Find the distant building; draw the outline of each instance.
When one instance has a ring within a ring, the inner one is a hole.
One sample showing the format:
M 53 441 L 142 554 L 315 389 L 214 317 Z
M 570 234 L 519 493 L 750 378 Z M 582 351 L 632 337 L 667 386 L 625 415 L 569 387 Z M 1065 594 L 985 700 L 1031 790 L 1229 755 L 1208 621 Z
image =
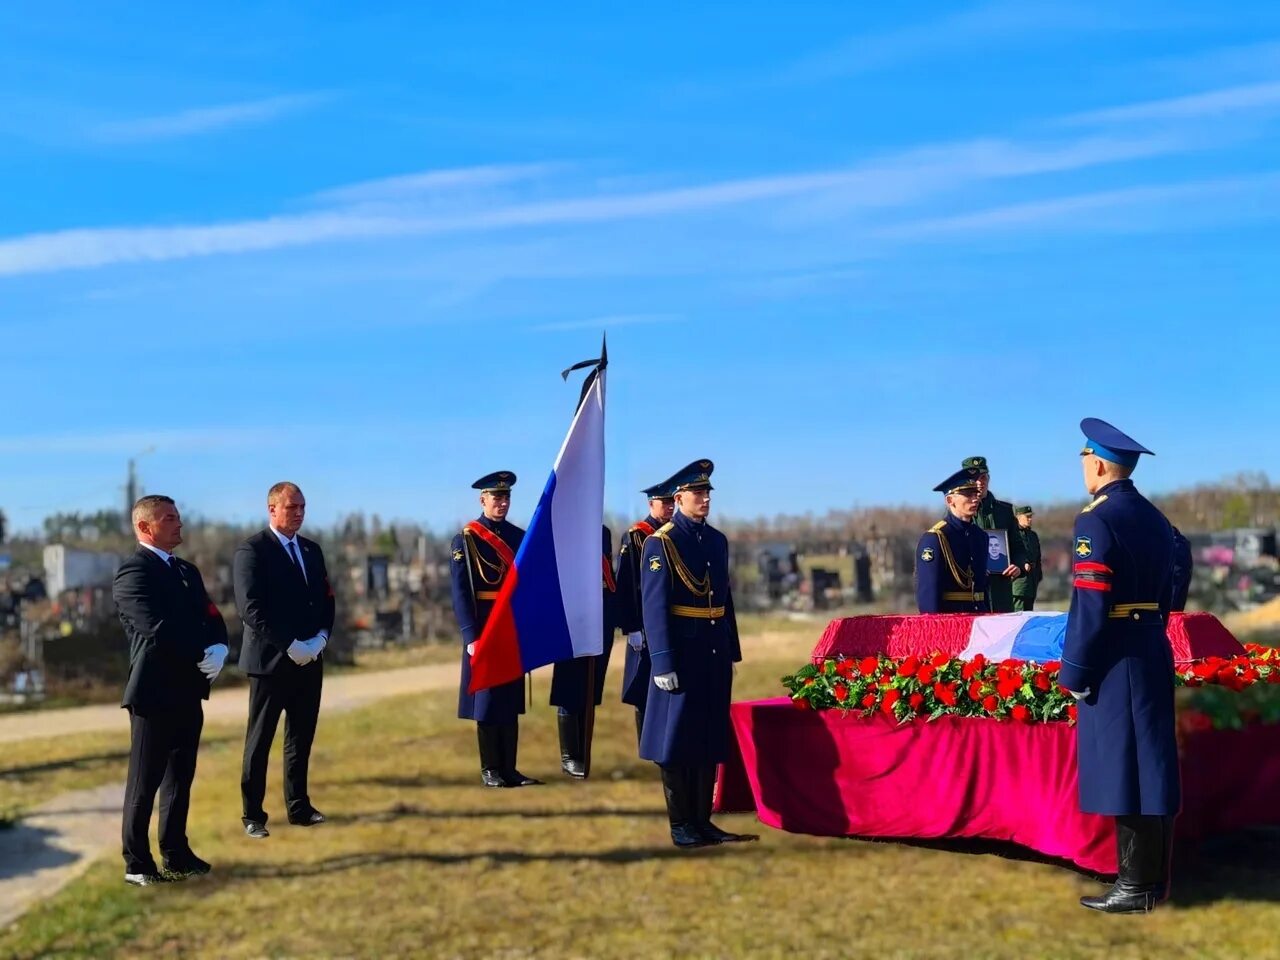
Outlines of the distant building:
M 44 546 L 43 557 L 46 587 L 50 596 L 56 597 L 65 591 L 109 585 L 121 561 L 117 553 L 97 552 L 69 548 L 60 543 Z

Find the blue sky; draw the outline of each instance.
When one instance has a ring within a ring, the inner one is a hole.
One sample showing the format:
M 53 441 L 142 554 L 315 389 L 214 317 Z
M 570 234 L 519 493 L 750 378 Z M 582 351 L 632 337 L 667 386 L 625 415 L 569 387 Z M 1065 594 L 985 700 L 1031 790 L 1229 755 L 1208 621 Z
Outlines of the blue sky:
M 381 5 L 220 3 L 195 12 L 147 2 L 123 8 L 54 2 L 0 6 L 0 308 L 9 409 L 0 445 L 1 505 L 23 529 L 50 512 L 116 504 L 127 457 L 154 446 L 138 463 L 147 490 L 173 493 L 187 512 L 243 520 L 259 517 L 266 486 L 285 476 L 302 483 L 317 523 L 355 509 L 447 527 L 473 511 L 472 479 L 500 467 L 521 474 L 513 517 L 528 518 L 578 395 L 557 373 L 609 340 L 607 506 L 628 515 L 644 509 L 638 490 L 698 456 L 717 461 L 717 513 L 743 516 L 934 500 L 929 489 L 972 453 L 989 457 L 997 494 L 1034 503 L 1079 497 L 1078 419 L 1108 418 L 1157 451 L 1138 476 L 1154 492 L 1254 469 L 1280 474 L 1275 386 L 1280 364 L 1280 7 L 1266 3 L 1002 3 L 646 5 L 602 14 L 597 5 Z

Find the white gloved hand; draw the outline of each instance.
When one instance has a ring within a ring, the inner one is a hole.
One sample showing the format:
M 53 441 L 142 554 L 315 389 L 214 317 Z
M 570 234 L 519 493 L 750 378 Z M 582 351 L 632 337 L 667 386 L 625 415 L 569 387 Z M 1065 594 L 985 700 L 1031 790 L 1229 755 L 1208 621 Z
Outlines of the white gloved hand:
M 293 640 L 285 652 L 296 665 L 303 666 L 316 659 L 305 641 Z
M 677 675 L 674 671 L 669 673 L 657 675 L 653 677 L 654 684 L 661 690 L 668 692 L 674 691 L 678 686 L 678 679 Z
M 229 652 L 227 644 L 218 643 L 204 649 L 205 656 L 197 666 L 211 683 L 215 680 L 222 670 Z
M 627 634 L 627 641 L 630 647 L 635 650 L 640 650 L 644 648 L 645 638 L 642 631 L 637 631 Z
M 476 646 L 476 642 L 471 642 L 466 645 L 466 651 L 469 656 L 474 656 Z
M 1080 692 L 1074 691 L 1067 691 L 1078 701 L 1083 700 L 1089 696 L 1091 692 L 1089 688 L 1084 689 L 1086 690 Z
M 327 645 L 327 638 L 318 634 L 306 642 L 306 646 L 314 658 L 318 658 Z

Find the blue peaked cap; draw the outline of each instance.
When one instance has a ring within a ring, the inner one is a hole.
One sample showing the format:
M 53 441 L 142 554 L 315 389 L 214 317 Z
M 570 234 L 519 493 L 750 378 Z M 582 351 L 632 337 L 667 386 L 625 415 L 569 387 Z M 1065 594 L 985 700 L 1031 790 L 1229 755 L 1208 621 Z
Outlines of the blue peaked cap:
M 1105 460 L 1130 468 L 1136 467 L 1141 454 L 1155 455 L 1153 452 L 1126 434 L 1105 421 L 1095 418 L 1084 418 L 1079 425 L 1087 440 L 1081 454 L 1093 454 Z
M 516 475 L 510 471 L 496 471 L 480 478 L 472 484 L 473 489 L 477 489 L 486 492 L 508 492 L 516 482 Z
M 674 478 L 669 478 L 659 483 L 643 489 L 642 491 L 648 500 L 659 499 L 670 499 L 674 497 L 676 483 Z
M 672 495 L 683 490 L 701 489 L 710 490 L 714 489 L 710 482 L 710 477 L 714 469 L 714 465 L 712 461 L 704 459 L 692 462 L 672 476 L 667 482 L 671 485 Z
M 949 494 L 965 488 L 977 488 L 977 480 L 987 470 L 974 466 L 962 467 L 962 468 L 934 487 L 934 491 Z

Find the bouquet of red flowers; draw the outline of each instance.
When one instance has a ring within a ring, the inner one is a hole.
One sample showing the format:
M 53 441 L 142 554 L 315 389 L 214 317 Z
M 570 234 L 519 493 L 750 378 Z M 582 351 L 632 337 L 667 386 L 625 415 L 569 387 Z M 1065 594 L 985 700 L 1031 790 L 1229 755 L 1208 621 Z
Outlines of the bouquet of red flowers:
M 811 663 L 782 679 L 798 709 L 833 710 L 869 717 L 878 712 L 902 722 L 921 717 L 931 720 L 944 715 L 1006 719 L 1018 722 L 1074 722 L 1077 708 L 1073 698 L 1057 682 L 1059 662 L 1038 663 L 1016 659 L 989 661 L 980 655 L 969 661 L 938 653 L 897 659 L 882 655 L 853 658 L 839 657 Z M 1240 727 L 1251 722 L 1280 723 L 1280 651 L 1249 643 L 1241 655 L 1229 659 L 1213 657 L 1181 666 L 1174 680 L 1179 686 L 1202 689 L 1185 706 L 1205 717 L 1213 728 Z

